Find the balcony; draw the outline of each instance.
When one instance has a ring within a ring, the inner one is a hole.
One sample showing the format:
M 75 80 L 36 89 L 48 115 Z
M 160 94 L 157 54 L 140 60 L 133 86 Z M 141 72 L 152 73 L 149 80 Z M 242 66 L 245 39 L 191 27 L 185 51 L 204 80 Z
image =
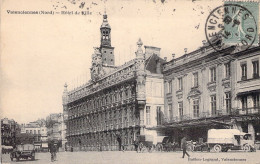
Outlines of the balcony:
M 196 115 L 192 114 L 194 113 L 190 114 L 186 114 L 181 116 L 174 117 L 171 121 L 168 122 L 177 122 L 196 119 L 208 118 L 221 116 L 225 115 L 229 115 L 230 114 L 224 111 L 226 110 L 217 110 L 216 113 L 210 113 L 209 111 L 205 112 L 201 112 Z
M 232 109 L 231 114 L 232 115 L 247 115 L 256 114 L 260 114 L 260 107 L 250 107 L 252 108 L 237 109 Z
M 179 90 L 177 91 L 176 92 L 176 96 L 179 98 L 177 99 L 181 99 L 183 96 L 183 90 Z
M 224 86 L 224 88 L 230 88 L 231 86 L 231 81 L 229 76 L 228 78 L 222 79 L 222 86 Z
M 212 81 L 214 82 L 209 82 L 207 85 L 207 86 L 209 90 L 209 91 L 214 92 L 216 91 L 216 81 Z
M 189 120 L 199 119 L 206 118 L 218 117 L 230 115 L 230 116 L 247 115 L 251 115 L 260 114 L 260 106 L 258 107 L 256 107 L 241 109 L 236 108 L 232 109 L 229 113 L 226 109 L 222 110 L 217 110 L 216 113 L 204 112 L 202 112 L 197 115 L 190 114 L 186 114 L 181 116 L 174 117 L 170 120 L 165 119 L 167 123 L 179 122 Z

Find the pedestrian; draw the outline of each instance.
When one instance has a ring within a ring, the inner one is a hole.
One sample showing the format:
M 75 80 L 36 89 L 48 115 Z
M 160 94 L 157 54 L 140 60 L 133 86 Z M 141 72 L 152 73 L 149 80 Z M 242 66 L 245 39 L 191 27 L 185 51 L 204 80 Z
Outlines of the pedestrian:
M 117 136 L 117 140 L 119 145 L 119 151 L 121 151 L 122 145 L 122 141 L 120 136 Z
M 54 141 L 51 141 L 50 145 L 49 143 L 49 147 L 51 155 L 51 161 L 53 162 L 56 158 L 56 146 L 54 145 Z
M 184 158 L 185 154 L 189 157 L 191 156 L 188 154 L 186 148 L 187 150 L 187 144 L 186 137 L 183 137 L 182 142 L 181 140 L 181 145 L 183 150 L 183 154 L 182 158 Z

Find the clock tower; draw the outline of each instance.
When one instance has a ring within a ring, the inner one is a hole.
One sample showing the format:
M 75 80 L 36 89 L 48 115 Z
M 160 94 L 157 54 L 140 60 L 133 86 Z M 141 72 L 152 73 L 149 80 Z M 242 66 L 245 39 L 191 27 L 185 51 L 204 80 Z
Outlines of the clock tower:
M 111 47 L 111 28 L 108 22 L 106 12 L 103 16 L 103 20 L 102 24 L 100 28 L 101 36 L 101 40 L 100 51 L 102 58 L 103 65 L 114 66 L 114 47 Z

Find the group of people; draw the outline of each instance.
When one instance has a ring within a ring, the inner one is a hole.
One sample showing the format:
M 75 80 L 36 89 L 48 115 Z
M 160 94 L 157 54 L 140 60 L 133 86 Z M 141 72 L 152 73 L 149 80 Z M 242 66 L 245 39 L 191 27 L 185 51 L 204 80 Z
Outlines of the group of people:
M 56 160 L 56 156 L 57 150 L 58 149 L 56 144 L 53 142 L 52 141 L 49 145 L 49 147 L 51 155 L 51 160 L 52 162 Z M 189 158 L 190 156 L 187 151 L 187 142 L 186 137 L 183 137 L 181 141 L 181 145 L 183 153 L 182 159 L 183 158 L 185 157 L 186 154 Z M 125 150 L 124 145 L 122 143 L 121 137 L 119 136 L 117 136 L 117 140 L 119 144 L 119 150 L 124 152 Z M 136 151 L 137 151 L 138 147 L 138 143 L 137 139 L 134 143 Z M 71 152 L 73 152 L 73 148 L 71 146 Z M 100 150 L 98 151 L 102 151 L 102 149 L 100 145 Z

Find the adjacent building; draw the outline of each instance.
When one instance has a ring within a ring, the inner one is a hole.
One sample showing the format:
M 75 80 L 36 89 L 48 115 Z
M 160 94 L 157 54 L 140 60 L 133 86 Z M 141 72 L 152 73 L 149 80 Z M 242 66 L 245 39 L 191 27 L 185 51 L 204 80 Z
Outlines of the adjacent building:
M 1 120 L 1 145 L 8 146 L 14 146 L 15 144 L 16 136 L 20 133 L 21 129 L 19 125 L 19 124 L 12 119 L 4 118 L 2 119 Z
M 59 143 L 60 150 L 63 151 L 65 150 L 65 145 L 67 141 L 66 140 L 66 126 L 64 122 L 64 117 L 63 113 L 53 113 L 46 117 L 46 121 L 47 135 L 48 141 L 52 141 L 52 140 L 57 142 L 58 143 Z
M 175 140 L 179 143 L 181 137 L 186 136 L 190 139 L 198 141 L 202 137 L 206 142 L 207 136 L 207 130 L 213 128 L 235 128 L 245 132 L 251 133 L 253 137 L 259 140 L 259 116 L 260 112 L 259 105 L 259 92 L 260 86 L 259 71 L 260 47 L 254 47 L 244 51 L 237 52 L 234 47 L 225 47 L 222 51 L 217 52 L 210 46 L 206 42 L 202 47 L 197 50 L 177 58 L 173 55 L 173 59 L 165 64 L 163 71 L 165 83 L 165 113 L 167 120 L 167 124 L 155 128 L 162 131 L 166 134 L 174 136 Z
M 253 134 L 253 138 L 259 146 L 260 144 L 260 103 L 259 99 L 260 93 L 260 80 L 259 73 L 260 65 L 259 67 L 260 55 L 260 47 L 256 47 L 242 52 L 236 53 L 236 69 L 235 67 L 236 75 L 236 90 L 235 88 L 236 105 L 235 114 L 240 117 L 236 117 L 237 126 L 241 131 L 246 132 Z
M 30 134 L 34 136 L 34 144 L 36 149 L 40 151 L 40 150 L 48 148 L 47 147 L 47 133 L 46 124 L 45 120 L 41 119 L 38 120 L 33 122 L 30 122 L 26 124 L 22 124 L 21 127 L 21 133 L 24 134 Z
M 133 143 L 139 135 L 149 134 L 155 137 L 158 135 L 156 130 L 149 130 L 148 127 L 154 127 L 164 123 L 164 94 L 163 85 L 164 81 L 162 73 L 162 64 L 166 61 L 160 58 L 160 48 L 149 46 L 145 46 L 145 52 L 143 52 L 141 38 L 137 43 L 136 57 L 132 60 L 120 66 L 115 66 L 114 47 L 111 46 L 111 28 L 108 22 L 106 13 L 100 28 L 101 40 L 101 45 L 96 48 L 92 57 L 91 80 L 87 83 L 68 92 L 66 84 L 63 95 L 63 103 L 64 113 L 68 118 L 65 120 L 67 128 L 66 135 L 69 147 L 73 147 L 74 150 L 119 150 L 122 143 L 129 150 L 133 150 Z

